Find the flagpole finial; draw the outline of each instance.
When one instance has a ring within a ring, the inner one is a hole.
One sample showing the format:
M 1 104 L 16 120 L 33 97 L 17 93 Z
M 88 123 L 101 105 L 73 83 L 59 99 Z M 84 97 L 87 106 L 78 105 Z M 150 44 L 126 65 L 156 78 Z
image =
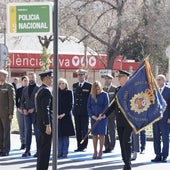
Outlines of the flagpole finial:
M 145 66 L 147 77 L 149 84 L 150 88 L 149 88 L 151 93 L 154 94 L 154 81 L 155 83 L 154 77 L 152 73 L 151 66 L 150 68 L 149 58 L 146 58 L 145 61 Z

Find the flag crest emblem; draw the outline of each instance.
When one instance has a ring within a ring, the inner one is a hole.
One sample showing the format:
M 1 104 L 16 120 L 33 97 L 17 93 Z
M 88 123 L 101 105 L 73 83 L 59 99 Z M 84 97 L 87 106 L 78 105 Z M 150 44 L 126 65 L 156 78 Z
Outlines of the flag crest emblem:
M 158 88 L 155 80 L 152 74 L 149 62 L 146 58 L 139 68 L 132 76 L 126 84 L 120 88 L 121 89 L 117 92 L 116 99 L 119 107 L 124 116 L 133 129 L 135 133 L 137 133 L 144 129 L 144 128 L 150 124 L 155 122 L 161 119 L 164 111 L 165 111 L 166 107 L 166 103 L 161 94 Z

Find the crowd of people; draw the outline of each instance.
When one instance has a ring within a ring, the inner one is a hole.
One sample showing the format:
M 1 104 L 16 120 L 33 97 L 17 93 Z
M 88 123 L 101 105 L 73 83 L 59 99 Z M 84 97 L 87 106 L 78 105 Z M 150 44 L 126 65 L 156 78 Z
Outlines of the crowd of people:
M 77 143 L 77 148 L 73 151 L 78 152 L 85 152 L 88 145 L 88 136 L 84 137 L 88 134 L 89 122 L 90 121 L 93 144 L 93 152 L 92 159 L 102 159 L 103 154 L 112 152 L 114 150 L 117 137 L 118 137 L 120 144 L 122 159 L 124 163 L 123 170 L 131 170 L 131 161 L 137 160 L 137 152 L 142 154 L 145 152 L 146 140 L 146 131 L 142 130 L 139 134 L 135 134 L 132 128 L 118 106 L 117 99 L 112 102 L 120 88 L 129 80 L 130 73 L 122 70 L 120 70 L 117 76 L 120 86 L 116 87 L 112 85 L 114 77 L 109 74 L 104 76 L 104 84 L 102 85 L 100 81 L 88 82 L 86 78 L 87 71 L 79 68 L 76 72 L 78 81 L 72 85 L 72 91 L 69 87 L 67 80 L 61 77 L 58 81 L 58 127 L 58 141 L 57 145 L 58 157 L 60 159 L 66 158 L 69 153 L 69 137 L 75 135 Z M 16 113 L 17 117 L 21 144 L 20 150 L 25 149 L 25 151 L 22 155 L 22 157 L 27 157 L 31 156 L 32 127 L 33 127 L 36 140 L 36 145 L 37 151 L 34 155 L 37 159 L 37 170 L 48 170 L 51 149 L 52 135 L 52 119 L 53 109 L 52 105 L 53 101 L 53 97 L 51 87 L 53 83 L 53 76 L 52 71 L 41 72 L 39 75 L 43 85 L 38 86 L 36 82 L 36 74 L 31 72 L 26 76 L 21 77 L 21 87 L 17 88 L 16 84 L 19 80 L 17 79 L 11 84 L 7 82 L 8 71 L 0 70 L 0 156 L 8 156 L 10 151 L 10 127 L 12 118 L 13 118 L 15 104 L 17 109 Z M 167 106 L 162 119 L 153 124 L 153 144 L 156 157 L 150 161 L 155 162 L 166 162 L 169 154 L 170 113 L 170 88 L 166 86 L 166 77 L 161 74 L 156 77 L 158 87 L 163 97 L 167 104 Z

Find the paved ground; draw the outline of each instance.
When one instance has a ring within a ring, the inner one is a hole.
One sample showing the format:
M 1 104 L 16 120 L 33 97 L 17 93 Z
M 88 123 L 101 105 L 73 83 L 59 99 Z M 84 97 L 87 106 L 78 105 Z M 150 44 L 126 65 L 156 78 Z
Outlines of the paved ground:
M 92 141 L 90 138 L 89 143 L 89 144 L 86 152 L 79 152 L 77 153 L 73 152 L 76 147 L 76 142 L 75 138 L 71 138 L 70 140 L 70 144 L 68 158 L 65 159 L 61 159 L 57 160 L 57 166 L 56 168 L 52 168 L 52 155 L 51 157 L 49 170 L 73 170 L 77 169 L 82 170 L 122 170 L 123 163 L 121 160 L 119 141 L 117 141 L 115 150 L 111 153 L 103 155 L 103 159 L 97 160 L 93 160 L 92 157 L 93 149 L 92 145 Z M 27 158 L 22 158 L 21 156 L 23 152 L 19 150 L 20 146 L 19 135 L 15 134 L 11 134 L 11 151 L 9 156 L 7 157 L 0 157 L 0 170 L 35 170 L 36 168 L 36 158 L 31 157 Z M 153 152 L 153 147 L 152 142 L 147 142 L 146 150 L 145 154 L 138 154 L 138 156 L 137 160 L 132 162 L 132 170 L 170 170 L 170 158 L 169 158 L 167 163 L 151 163 L 150 159 L 151 161 L 155 156 Z M 35 152 L 35 140 L 33 135 L 33 142 L 31 152 L 32 150 L 32 156 Z

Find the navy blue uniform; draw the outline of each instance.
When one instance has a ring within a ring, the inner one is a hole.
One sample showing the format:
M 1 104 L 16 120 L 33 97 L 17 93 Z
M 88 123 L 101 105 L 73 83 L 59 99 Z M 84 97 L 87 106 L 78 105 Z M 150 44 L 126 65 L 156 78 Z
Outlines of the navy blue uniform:
M 87 149 L 88 139 L 87 137 L 84 142 L 81 145 L 80 143 L 83 138 L 87 133 L 88 132 L 88 128 L 89 118 L 87 110 L 87 103 L 88 99 L 91 89 L 91 84 L 85 81 L 82 87 L 79 86 L 79 82 L 73 84 L 74 101 L 73 116 L 74 114 L 75 126 L 76 132 L 77 146 L 78 150 L 84 150 L 86 147 Z
M 132 143 L 131 139 L 132 133 L 132 129 L 131 127 L 125 118 L 123 114 L 119 108 L 118 107 L 117 101 L 115 100 L 107 110 L 108 111 L 104 114 L 107 116 L 108 116 L 115 110 L 116 115 L 116 119 L 118 135 L 120 143 L 122 158 L 125 164 L 124 170 L 126 167 L 130 169 L 131 163 L 131 143 Z M 115 90 L 117 91 L 122 87 L 119 87 Z
M 49 161 L 51 148 L 52 134 L 50 135 L 46 134 L 46 125 L 51 125 L 52 123 L 52 95 L 48 88 L 43 84 L 40 88 L 37 93 L 36 99 L 36 103 L 37 117 L 36 122 L 37 126 L 40 131 L 40 134 L 38 148 L 37 169 L 38 170 L 47 170 L 49 165 Z
M 162 95 L 167 104 L 167 106 L 165 112 L 163 113 L 163 117 L 162 119 L 158 121 L 153 124 L 153 134 L 154 150 L 157 157 L 162 159 L 162 158 L 166 160 L 169 154 L 169 136 L 170 124 L 168 123 L 168 119 L 170 119 L 170 88 L 169 88 L 165 86 L 162 92 Z M 162 139 L 162 149 L 161 146 L 161 137 Z

